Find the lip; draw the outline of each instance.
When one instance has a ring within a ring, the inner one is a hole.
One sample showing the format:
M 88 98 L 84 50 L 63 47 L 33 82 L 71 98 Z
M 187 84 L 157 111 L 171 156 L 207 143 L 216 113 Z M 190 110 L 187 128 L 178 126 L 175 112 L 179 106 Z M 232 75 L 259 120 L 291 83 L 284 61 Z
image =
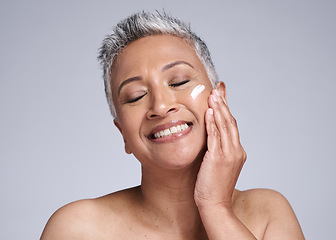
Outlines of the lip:
M 160 143 L 172 141 L 185 136 L 186 135 L 190 132 L 193 126 L 194 125 L 190 122 L 184 121 L 178 120 L 180 121 L 173 121 L 166 124 L 163 124 L 158 126 L 154 128 L 148 136 L 148 139 L 155 142 Z M 186 124 L 190 127 L 180 132 L 164 137 L 158 138 L 154 138 L 154 134 L 163 130 L 168 129 L 175 126 L 182 125 L 182 124 Z

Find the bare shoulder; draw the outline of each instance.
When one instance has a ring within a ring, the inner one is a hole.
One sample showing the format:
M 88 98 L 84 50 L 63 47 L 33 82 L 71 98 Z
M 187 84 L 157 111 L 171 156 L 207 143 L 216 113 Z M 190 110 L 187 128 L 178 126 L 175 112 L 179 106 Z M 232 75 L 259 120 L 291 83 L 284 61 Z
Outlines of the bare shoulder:
M 269 189 L 249 189 L 251 190 L 239 191 L 237 190 L 235 194 L 235 204 L 248 204 L 252 207 L 261 207 L 265 210 L 270 210 L 274 208 L 276 209 L 279 207 L 286 207 L 290 206 L 286 198 L 280 193 L 276 191 Z
M 290 204 L 282 194 L 276 191 L 268 189 L 253 189 L 249 190 L 236 192 L 234 200 L 234 211 L 244 224 L 259 232 L 259 235 L 263 236 L 262 239 L 304 239 L 304 237 L 301 228 L 294 212 Z
M 113 231 L 119 229 L 121 224 L 122 213 L 121 209 L 125 209 L 126 205 L 131 204 L 131 200 L 134 190 L 132 189 L 128 189 L 101 197 L 94 199 L 88 199 L 76 201 L 66 205 L 57 210 L 50 218 L 41 236 L 41 240 L 53 240 L 60 239 L 64 240 L 71 239 L 73 240 L 78 239 L 102 239 L 106 238 L 106 233 L 113 235 Z
M 50 218 L 46 225 L 41 237 L 41 240 L 65 239 L 86 239 L 86 235 L 88 234 L 87 230 L 83 232 L 88 224 L 89 226 L 94 222 L 92 214 L 96 215 L 96 211 L 97 207 L 95 200 L 81 200 L 66 205 L 57 210 Z

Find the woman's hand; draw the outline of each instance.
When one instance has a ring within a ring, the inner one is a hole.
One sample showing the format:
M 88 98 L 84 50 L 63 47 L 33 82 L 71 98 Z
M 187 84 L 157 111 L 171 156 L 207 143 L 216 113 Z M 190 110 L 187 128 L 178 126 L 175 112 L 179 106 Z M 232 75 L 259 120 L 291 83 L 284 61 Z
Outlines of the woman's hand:
M 239 134 L 236 121 L 230 112 L 224 97 L 225 86 L 219 84 L 220 90 L 213 90 L 209 98 L 209 109 L 207 109 L 205 116 L 207 135 L 207 151 L 205 155 L 198 174 L 195 189 L 194 197 L 198 208 L 210 207 L 218 205 L 218 204 L 232 211 L 232 197 L 238 177 L 247 157 L 239 139 Z

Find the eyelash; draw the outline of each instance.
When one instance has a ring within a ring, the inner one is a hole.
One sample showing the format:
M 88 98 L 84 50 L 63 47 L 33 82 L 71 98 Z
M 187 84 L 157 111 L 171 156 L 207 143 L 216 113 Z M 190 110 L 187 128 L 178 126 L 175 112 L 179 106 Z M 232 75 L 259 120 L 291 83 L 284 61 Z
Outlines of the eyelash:
M 191 80 L 185 80 L 177 83 L 171 84 L 168 86 L 174 87 L 178 87 L 185 84 L 189 82 Z M 136 102 L 146 95 L 147 94 L 144 94 L 140 96 L 133 99 L 128 100 L 127 103 L 132 103 Z
M 189 82 L 191 80 L 185 80 L 177 83 L 171 84 L 169 85 L 173 87 L 178 87 L 185 84 Z
M 139 100 L 147 94 L 144 94 L 140 96 L 133 99 L 128 100 L 127 103 L 133 103 Z

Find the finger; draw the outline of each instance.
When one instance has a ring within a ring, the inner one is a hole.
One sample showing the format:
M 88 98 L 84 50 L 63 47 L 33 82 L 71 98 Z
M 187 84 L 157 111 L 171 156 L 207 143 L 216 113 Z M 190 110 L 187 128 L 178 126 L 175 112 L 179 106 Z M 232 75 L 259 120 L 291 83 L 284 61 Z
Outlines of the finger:
M 210 109 L 207 109 L 205 118 L 207 135 L 207 144 L 208 150 L 210 153 L 214 153 L 218 151 L 220 148 L 220 133 L 215 123 L 214 114 L 213 109 L 209 108 Z
M 211 97 L 211 100 L 209 104 L 214 110 L 214 117 L 216 125 L 225 141 L 222 142 L 224 143 L 228 143 L 232 142 L 234 144 L 240 144 L 239 137 L 239 133 L 236 120 L 235 119 L 232 115 L 227 105 L 225 99 L 217 92 L 219 91 L 214 90 L 210 97 Z

